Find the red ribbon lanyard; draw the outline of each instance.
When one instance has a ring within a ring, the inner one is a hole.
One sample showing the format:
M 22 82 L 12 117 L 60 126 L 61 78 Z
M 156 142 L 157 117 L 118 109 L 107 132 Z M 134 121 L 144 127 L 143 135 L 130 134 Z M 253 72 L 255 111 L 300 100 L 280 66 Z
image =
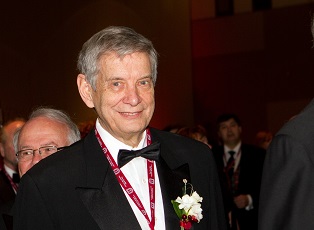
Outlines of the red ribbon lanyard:
M 154 230 L 155 222 L 155 186 L 154 165 L 154 161 L 150 160 L 147 160 L 147 169 L 148 181 L 150 201 L 151 219 L 150 220 L 146 211 L 141 201 L 131 185 L 127 179 L 114 160 L 112 156 L 99 134 L 95 127 L 95 134 L 102 149 L 119 183 L 141 212 L 144 216 L 148 223 L 151 230 Z M 149 129 L 146 130 L 147 138 L 147 145 L 151 145 L 151 137 Z

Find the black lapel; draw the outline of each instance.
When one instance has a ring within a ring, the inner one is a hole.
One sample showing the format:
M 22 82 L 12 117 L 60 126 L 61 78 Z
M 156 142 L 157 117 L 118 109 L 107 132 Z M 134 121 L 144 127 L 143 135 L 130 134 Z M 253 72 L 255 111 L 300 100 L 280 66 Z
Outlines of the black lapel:
M 81 182 L 76 189 L 83 203 L 101 230 L 108 229 L 130 229 L 141 230 L 140 226 L 114 174 L 100 147 L 94 134 L 90 133 L 84 140 L 86 171 L 82 172 L 81 178 Z
M 118 183 L 112 170 L 109 168 L 103 185 L 101 189 L 97 188 L 76 188 L 79 192 L 81 200 L 82 200 L 85 206 L 98 225 L 101 230 L 110 229 L 130 229 L 141 230 L 140 226 L 120 186 Z
M 171 170 L 165 161 L 162 159 L 157 163 L 158 177 L 159 175 L 160 184 L 163 200 L 165 220 L 166 229 L 179 229 L 179 218 L 176 214 L 174 210 L 172 205 L 171 200 L 175 200 L 178 196 L 182 197 L 182 189 L 184 184 L 183 179 L 190 181 L 190 177 L 189 168 L 188 164 L 184 164 L 177 168 L 173 170 Z
M 156 130 L 157 129 L 150 128 L 153 142 L 157 141 L 161 143 L 160 149 L 160 153 L 161 157 L 160 162 L 156 162 L 160 184 L 163 200 L 165 220 L 166 229 L 168 230 L 179 229 L 179 223 L 180 219 L 176 214 L 174 210 L 172 205 L 171 200 L 175 200 L 178 196 L 182 197 L 182 189 L 184 185 L 183 179 L 187 179 L 191 183 L 191 179 L 189 167 L 188 162 L 183 160 L 180 156 L 181 151 L 173 146 L 181 146 L 177 138 L 174 138 L 173 134 Z

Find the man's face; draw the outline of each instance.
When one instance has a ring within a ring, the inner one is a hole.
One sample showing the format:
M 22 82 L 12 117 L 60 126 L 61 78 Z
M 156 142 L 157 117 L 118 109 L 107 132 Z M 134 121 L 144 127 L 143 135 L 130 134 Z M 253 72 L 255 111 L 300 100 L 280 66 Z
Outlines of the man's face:
M 117 57 L 115 53 L 108 54 L 102 57 L 100 61 L 100 72 L 96 84 L 96 91 L 91 89 L 91 101 L 85 103 L 90 107 L 95 107 L 99 118 L 100 124 L 112 135 L 119 140 L 130 145 L 138 145 L 136 142 L 148 125 L 153 115 L 155 105 L 154 96 L 154 87 L 151 76 L 152 72 L 149 58 L 146 53 L 136 52 L 121 58 Z
M 13 137 L 15 133 L 17 130 L 18 129 L 24 125 L 24 122 L 22 121 L 15 121 L 11 123 L 10 123 L 3 128 L 5 137 L 4 143 L 2 143 L 0 144 L 0 148 L 1 154 L 4 159 L 4 163 L 13 170 L 16 170 L 17 164 L 16 155 L 15 157 L 15 152 L 13 144 Z
M 233 118 L 232 118 L 228 120 L 219 124 L 218 136 L 221 138 L 225 145 L 230 146 L 234 146 L 240 142 L 241 135 L 242 129 Z
M 19 136 L 18 145 L 18 150 L 29 149 L 37 150 L 31 160 L 25 161 L 20 160 L 18 163 L 18 167 L 20 176 L 22 176 L 34 165 L 46 156 L 40 155 L 37 149 L 44 146 L 52 146 L 61 147 L 69 145 L 68 136 L 68 130 L 67 126 L 61 123 L 42 117 L 38 117 L 28 121 L 24 126 L 21 131 Z

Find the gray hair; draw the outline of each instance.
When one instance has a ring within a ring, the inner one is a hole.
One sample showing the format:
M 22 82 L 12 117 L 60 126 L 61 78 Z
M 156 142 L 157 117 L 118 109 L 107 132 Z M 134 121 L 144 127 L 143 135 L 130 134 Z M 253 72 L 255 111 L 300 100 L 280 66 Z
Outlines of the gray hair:
M 35 110 L 30 114 L 29 119 L 30 120 L 31 120 L 38 117 L 44 117 L 49 119 L 63 124 L 67 126 L 68 132 L 68 136 L 67 134 L 69 145 L 70 145 L 77 141 L 81 139 L 80 133 L 78 127 L 64 111 L 59 110 L 51 108 L 44 108 L 42 107 Z M 22 126 L 19 130 L 17 130 L 14 136 L 13 141 L 14 146 L 16 153 L 18 150 L 18 141 L 20 133 L 23 128 Z
M 139 34 L 132 29 L 127 27 L 117 26 L 111 26 L 93 35 L 88 41 L 84 43 L 82 48 L 79 54 L 77 65 L 78 69 L 81 74 L 85 75 L 88 83 L 91 84 L 92 88 L 96 91 L 96 80 L 100 70 L 99 62 L 101 57 L 111 52 L 115 52 L 121 59 L 126 55 L 131 54 L 135 52 L 143 52 L 149 55 L 152 73 L 152 80 L 155 85 L 157 78 L 157 66 L 158 62 L 157 57 L 157 53 L 153 46 L 152 42 L 140 34 Z

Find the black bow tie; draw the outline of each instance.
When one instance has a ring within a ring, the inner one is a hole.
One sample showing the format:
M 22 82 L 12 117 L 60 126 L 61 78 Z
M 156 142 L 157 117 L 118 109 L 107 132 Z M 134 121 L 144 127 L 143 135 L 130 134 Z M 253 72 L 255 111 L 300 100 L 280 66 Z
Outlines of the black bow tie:
M 120 168 L 122 167 L 134 158 L 138 157 L 142 157 L 151 160 L 158 161 L 159 159 L 160 152 L 159 151 L 160 147 L 160 143 L 156 142 L 142 149 L 133 151 L 134 150 L 127 150 L 123 149 L 119 150 L 118 157 L 118 165 Z

